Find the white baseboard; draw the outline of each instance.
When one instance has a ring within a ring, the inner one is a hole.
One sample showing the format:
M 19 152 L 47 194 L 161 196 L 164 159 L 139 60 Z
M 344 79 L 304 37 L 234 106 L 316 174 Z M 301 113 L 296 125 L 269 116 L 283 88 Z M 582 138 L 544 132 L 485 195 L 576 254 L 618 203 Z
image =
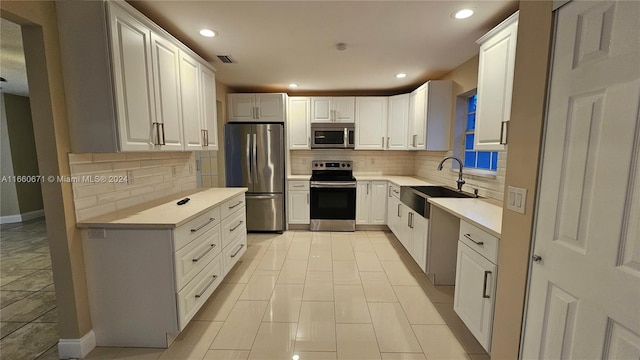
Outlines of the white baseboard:
M 39 218 L 44 216 L 44 209 L 33 211 L 21 214 L 5 216 L 0 216 L 0 224 L 11 223 L 19 223 L 21 222 Z
M 96 346 L 96 339 L 94 331 L 92 329 L 80 339 L 60 339 L 58 345 L 58 351 L 60 359 L 68 359 L 72 358 L 81 359 L 86 357 Z

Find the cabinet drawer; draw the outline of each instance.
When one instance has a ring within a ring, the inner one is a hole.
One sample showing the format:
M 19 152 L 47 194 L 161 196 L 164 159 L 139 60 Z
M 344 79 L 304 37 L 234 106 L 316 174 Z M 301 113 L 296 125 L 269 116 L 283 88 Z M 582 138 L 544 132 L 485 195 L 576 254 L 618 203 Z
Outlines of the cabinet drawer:
M 493 263 L 497 263 L 498 251 L 498 239 L 492 235 L 467 222 L 460 220 L 459 240 L 466 244 Z
M 224 272 L 225 276 L 233 267 L 247 250 L 247 242 L 246 229 L 242 225 L 243 232 L 239 233 L 229 246 L 225 247 L 223 251 L 223 262 Z
M 223 219 L 227 217 L 241 208 L 245 207 L 245 197 L 244 193 L 237 196 L 225 202 L 221 205 L 221 216 Z
M 391 196 L 393 196 L 399 199 L 400 197 L 400 187 L 392 183 L 389 183 L 388 191 L 388 195 Z
M 309 181 L 289 181 L 288 184 L 288 190 L 291 191 L 309 191 Z
M 220 255 L 212 261 L 190 282 L 177 294 L 178 306 L 178 318 L 180 331 L 182 330 L 220 284 L 224 276 L 222 260 Z
M 181 289 L 215 257 L 222 252 L 222 246 L 220 232 L 220 225 L 217 225 L 206 232 L 199 237 L 195 239 L 175 253 L 175 268 L 177 289 Z
M 219 223 L 221 218 L 220 213 L 220 208 L 216 207 L 208 211 L 174 230 L 174 250 L 180 249 Z
M 246 232 L 246 214 L 245 209 L 243 206 L 239 211 L 228 217 L 223 220 L 221 225 L 221 231 L 223 247 L 225 249 L 232 239 L 235 239 L 238 233 L 242 232 Z

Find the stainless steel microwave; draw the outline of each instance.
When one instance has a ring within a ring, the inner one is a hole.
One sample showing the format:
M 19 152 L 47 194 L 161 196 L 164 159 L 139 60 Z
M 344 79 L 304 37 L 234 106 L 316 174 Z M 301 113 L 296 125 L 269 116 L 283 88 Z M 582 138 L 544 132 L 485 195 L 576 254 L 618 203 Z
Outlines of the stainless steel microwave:
M 311 149 L 353 149 L 355 146 L 355 123 L 312 123 L 311 126 Z

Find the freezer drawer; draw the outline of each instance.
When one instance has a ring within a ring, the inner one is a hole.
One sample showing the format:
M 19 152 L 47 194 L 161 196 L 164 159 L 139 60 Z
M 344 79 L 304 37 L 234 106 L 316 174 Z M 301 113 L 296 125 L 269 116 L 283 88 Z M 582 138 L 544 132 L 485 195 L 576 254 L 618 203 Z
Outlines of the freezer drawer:
M 247 224 L 247 231 L 275 231 L 282 232 L 284 229 L 284 195 L 280 193 L 276 194 L 246 194 Z

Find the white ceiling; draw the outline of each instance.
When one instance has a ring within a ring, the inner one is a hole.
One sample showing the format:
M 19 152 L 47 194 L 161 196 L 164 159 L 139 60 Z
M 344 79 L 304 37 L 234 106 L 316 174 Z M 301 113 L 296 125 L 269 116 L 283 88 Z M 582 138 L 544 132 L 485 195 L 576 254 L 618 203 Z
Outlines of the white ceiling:
M 429 79 L 440 77 L 478 53 L 477 39 L 517 9 L 518 0 L 457 1 L 171 1 L 143 0 L 129 2 L 193 49 L 217 68 L 217 79 L 237 90 L 286 91 L 290 93 L 381 91 L 386 94 L 412 88 Z M 450 15 L 461 8 L 473 8 L 476 14 L 469 19 L 457 20 Z M 199 35 L 200 28 L 212 28 L 220 34 L 214 38 L 206 38 Z M 238 64 L 222 64 L 215 55 L 232 55 Z M 346 51 L 337 51 L 335 45 L 341 42 L 348 44 Z M 396 79 L 394 75 L 402 71 L 408 75 L 405 79 Z M 286 87 L 292 82 L 301 85 L 296 91 Z
M 27 80 L 24 53 L 22 41 L 21 29 L 19 25 L 4 19 L 0 18 L 0 75 L 8 81 L 6 82 L 1 82 L 0 87 L 2 92 L 16 95 L 29 96 Z

